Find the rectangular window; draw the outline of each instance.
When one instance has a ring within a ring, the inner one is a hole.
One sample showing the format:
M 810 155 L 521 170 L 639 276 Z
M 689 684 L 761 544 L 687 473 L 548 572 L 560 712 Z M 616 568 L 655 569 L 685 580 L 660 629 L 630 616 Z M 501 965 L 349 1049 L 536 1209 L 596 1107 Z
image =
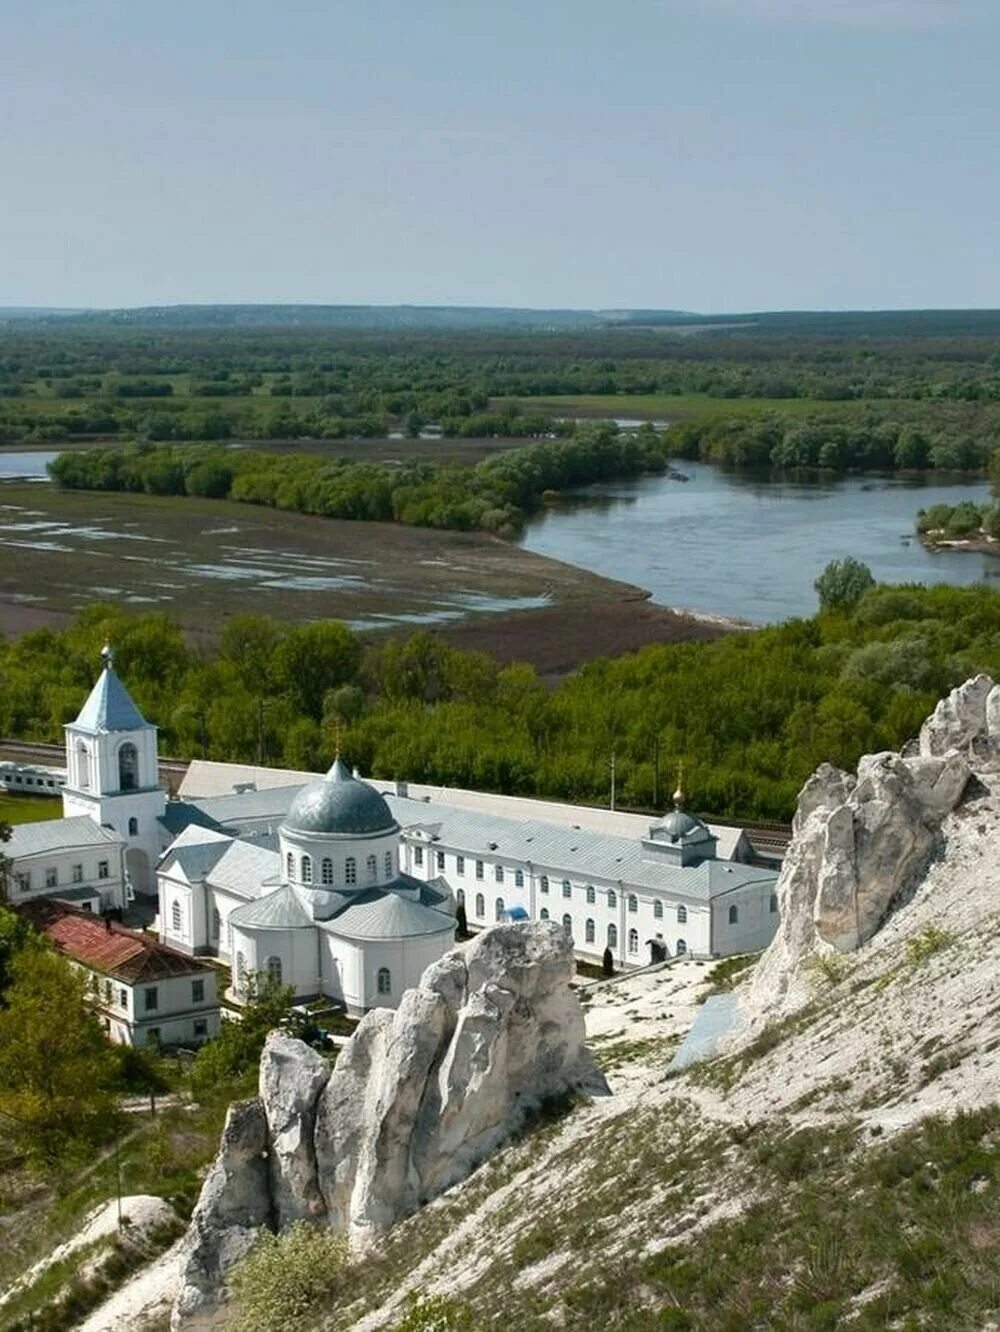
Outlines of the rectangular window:
M 498 863 L 495 867 L 495 881 L 498 883 L 504 883 L 504 867 Z
M 777 895 L 772 894 L 770 898 L 770 913 L 773 914 L 778 912 L 778 900 Z
M 193 1024 L 193 1033 L 195 1038 L 200 1039 L 206 1038 L 208 1033 L 208 1024 L 206 1019 L 196 1019 Z
M 418 866 L 423 866 L 423 848 L 417 845 L 414 849 L 414 864 Z
M 465 870 L 465 860 L 464 856 L 458 855 L 456 857 L 456 873 L 461 876 L 464 876 Z
M 83 880 L 83 868 L 82 864 L 76 864 L 72 866 L 72 883 L 81 883 Z
M 477 860 L 475 866 L 475 876 L 477 880 L 482 880 L 484 877 L 484 864 L 482 860 Z
M 58 886 L 58 873 L 57 869 L 53 867 L 48 867 L 45 872 L 45 884 L 46 888 L 53 888 Z
M 446 859 L 444 851 L 438 851 L 436 854 L 437 869 L 443 871 L 446 865 Z
M 146 1012 L 155 1011 L 158 1007 L 158 991 L 157 987 L 148 987 L 144 993 L 144 1007 Z
M 109 872 L 109 861 L 103 860 L 98 863 L 98 879 L 107 879 L 110 877 Z
M 128 992 L 126 988 L 123 987 L 119 989 L 119 1006 L 126 1011 L 128 1008 Z
M 205 981 L 200 979 L 192 982 L 192 1003 L 198 1003 L 203 1002 L 205 997 Z
M 15 880 L 19 892 L 24 893 L 30 891 L 31 884 L 30 877 L 30 873 L 20 872 L 15 874 Z
M 110 1005 L 112 1002 L 112 998 L 113 990 L 111 981 L 109 980 L 104 982 L 104 1001 Z
M 524 888 L 524 874 L 522 870 L 518 869 L 515 872 L 515 887 Z

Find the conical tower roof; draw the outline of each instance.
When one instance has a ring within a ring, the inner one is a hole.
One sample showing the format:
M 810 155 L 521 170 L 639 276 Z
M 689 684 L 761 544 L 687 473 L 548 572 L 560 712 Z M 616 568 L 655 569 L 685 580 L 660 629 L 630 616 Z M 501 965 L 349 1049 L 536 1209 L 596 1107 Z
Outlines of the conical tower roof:
M 105 647 L 102 653 L 104 668 L 73 725 L 91 731 L 130 731 L 146 728 L 148 724 L 114 669 L 111 647 Z

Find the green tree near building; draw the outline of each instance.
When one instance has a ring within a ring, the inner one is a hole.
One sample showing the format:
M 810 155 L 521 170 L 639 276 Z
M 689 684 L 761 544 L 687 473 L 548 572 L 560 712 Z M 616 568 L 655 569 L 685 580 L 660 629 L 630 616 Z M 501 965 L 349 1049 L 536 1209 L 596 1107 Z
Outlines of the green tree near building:
M 119 1065 L 88 1002 L 85 976 L 43 943 L 20 940 L 9 964 L 9 978 L 0 1015 L 0 1111 L 25 1154 L 48 1167 L 70 1163 L 85 1156 L 92 1147 L 108 1139 L 116 1127 L 117 1115 L 113 1090 Z

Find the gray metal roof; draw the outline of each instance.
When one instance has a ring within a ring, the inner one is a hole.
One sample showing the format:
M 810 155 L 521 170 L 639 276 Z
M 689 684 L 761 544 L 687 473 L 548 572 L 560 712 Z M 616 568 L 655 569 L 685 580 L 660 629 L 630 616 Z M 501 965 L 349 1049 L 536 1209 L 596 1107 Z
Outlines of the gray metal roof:
M 94 731 L 134 730 L 144 728 L 148 725 L 109 661 L 99 677 L 75 722 L 75 726 Z
M 707 901 L 745 883 L 777 878 L 776 872 L 721 859 L 706 859 L 694 866 L 672 866 L 643 852 L 641 836 L 630 837 L 574 828 L 539 819 L 510 818 L 435 801 L 384 794 L 383 799 L 400 827 L 428 826 L 443 845 L 478 859 L 531 862 L 538 872 L 585 881 L 591 877 L 667 893 L 693 900 Z M 300 787 L 284 787 L 189 802 L 230 827 L 250 826 L 267 820 L 279 824 Z
M 357 895 L 332 919 L 320 923 L 320 927 L 334 934 L 357 939 L 382 939 L 405 938 L 442 934 L 454 935 L 455 919 L 451 914 L 426 905 L 416 898 L 410 898 L 392 890 L 372 889 Z
M 640 840 L 569 828 L 536 820 L 512 820 L 430 802 L 386 795 L 387 802 L 403 828 L 424 825 L 443 846 L 486 861 L 530 862 L 537 872 L 576 880 L 594 878 L 705 901 L 744 883 L 778 877 L 773 872 L 724 860 L 706 859 L 693 866 L 670 865 L 645 853 Z M 466 870 L 471 888 L 475 883 L 470 865 Z
M 117 834 L 103 827 L 88 816 L 84 815 L 15 825 L 10 839 L 0 846 L 3 854 L 11 859 L 49 852 L 56 852 L 91 846 L 104 846 L 110 844 L 121 844 Z
M 338 756 L 328 773 L 321 780 L 307 784 L 293 800 L 282 825 L 290 831 L 326 835 L 362 835 L 394 831 L 397 826 L 383 796 L 367 783 L 355 777 Z
M 236 908 L 230 915 L 229 919 L 232 924 L 240 928 L 263 929 L 289 929 L 313 927 L 315 922 L 305 898 L 305 894 L 291 885 L 284 885 L 276 890 Z

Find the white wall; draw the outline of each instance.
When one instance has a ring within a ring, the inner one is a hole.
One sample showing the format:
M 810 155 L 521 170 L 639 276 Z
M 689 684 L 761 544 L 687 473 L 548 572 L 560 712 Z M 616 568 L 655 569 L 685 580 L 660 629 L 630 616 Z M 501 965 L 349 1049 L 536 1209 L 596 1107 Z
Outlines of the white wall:
M 10 897 L 12 905 L 86 886 L 100 894 L 102 910 L 125 906 L 121 847 L 112 842 L 102 846 L 71 847 L 12 858 Z M 17 876 L 26 873 L 31 881 L 29 891 L 22 891 Z M 47 879 L 50 869 L 55 871 L 56 884 L 48 887 Z M 101 877 L 99 873 L 102 863 L 107 865 L 107 877 Z M 74 876 L 79 866 L 79 878 Z

